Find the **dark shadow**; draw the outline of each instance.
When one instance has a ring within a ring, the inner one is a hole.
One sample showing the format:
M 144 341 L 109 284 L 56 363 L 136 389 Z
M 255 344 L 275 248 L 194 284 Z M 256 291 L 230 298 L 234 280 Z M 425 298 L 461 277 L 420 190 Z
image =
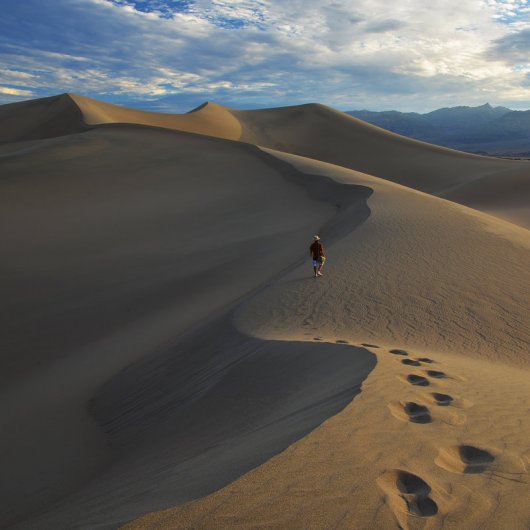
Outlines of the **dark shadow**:
M 376 364 L 376 356 L 367 350 L 349 345 L 318 342 L 265 341 L 247 337 L 234 330 L 227 318 L 216 324 L 206 326 L 157 356 L 138 361 L 107 382 L 91 402 L 90 412 L 105 434 L 112 456 L 112 465 L 77 494 L 73 495 L 63 507 L 36 520 L 41 528 L 63 528 L 73 513 L 82 514 L 75 520 L 81 527 L 114 528 L 145 513 L 170 507 L 203 497 L 223 487 L 282 451 L 343 409 L 361 390 L 361 384 Z

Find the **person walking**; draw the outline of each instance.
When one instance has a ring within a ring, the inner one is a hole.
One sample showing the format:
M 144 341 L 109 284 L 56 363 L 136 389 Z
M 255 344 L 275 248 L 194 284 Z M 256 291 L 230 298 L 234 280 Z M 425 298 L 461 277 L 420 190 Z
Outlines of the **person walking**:
M 314 240 L 309 249 L 312 260 L 314 272 L 314 277 L 323 276 L 322 271 L 323 266 L 326 260 L 324 251 L 324 247 L 318 235 L 314 235 Z

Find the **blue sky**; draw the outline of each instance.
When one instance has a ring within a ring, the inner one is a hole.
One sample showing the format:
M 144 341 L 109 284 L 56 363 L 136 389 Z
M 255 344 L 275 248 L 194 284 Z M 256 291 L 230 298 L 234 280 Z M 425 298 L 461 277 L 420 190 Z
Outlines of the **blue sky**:
M 238 108 L 256 108 L 318 101 L 343 110 L 367 108 L 374 110 L 392 109 L 422 112 L 445 106 L 499 104 L 516 109 L 530 109 L 530 0 L 441 0 L 433 4 L 424 0 L 254 0 L 2 0 L 0 7 L 0 104 L 69 92 L 73 92 L 119 104 L 167 112 L 184 112 L 208 100 Z

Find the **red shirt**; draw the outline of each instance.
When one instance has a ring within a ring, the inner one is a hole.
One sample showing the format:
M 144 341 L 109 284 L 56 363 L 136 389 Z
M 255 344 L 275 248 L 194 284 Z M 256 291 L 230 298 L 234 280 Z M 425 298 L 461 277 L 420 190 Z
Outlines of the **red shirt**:
M 324 249 L 323 244 L 319 241 L 321 240 L 315 240 L 310 247 L 310 251 L 312 255 L 313 260 L 317 260 L 321 257 L 324 256 Z

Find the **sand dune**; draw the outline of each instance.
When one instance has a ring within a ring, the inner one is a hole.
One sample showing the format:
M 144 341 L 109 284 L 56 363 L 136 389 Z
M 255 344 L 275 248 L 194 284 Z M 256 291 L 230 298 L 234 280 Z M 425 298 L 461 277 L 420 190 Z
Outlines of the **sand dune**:
M 449 200 L 463 204 L 507 220 L 524 227 L 530 228 L 530 177 L 527 169 L 523 167 L 504 170 L 482 176 L 473 181 L 460 184 L 443 192 L 441 196 Z
M 2 353 L 2 416 L 6 434 L 1 438 L 2 453 L 9 456 L 4 467 L 2 524 L 22 518 L 78 487 L 113 462 L 94 420 L 86 414 L 87 403 L 107 379 L 139 358 L 160 350 L 167 351 L 181 334 L 224 311 L 239 298 L 268 280 L 299 256 L 298 242 L 310 239 L 315 230 L 335 216 L 336 206 L 320 199 L 317 192 L 340 195 L 339 204 L 348 204 L 366 195 L 361 191 L 314 178 L 307 189 L 313 198 L 301 191 L 299 173 L 250 146 L 189 134 L 127 126 L 116 126 L 58 138 L 2 158 L 1 218 L 3 258 L 1 281 L 3 294 L 2 335 L 9 348 Z M 214 369 L 222 373 L 222 364 L 207 359 L 197 370 Z M 214 343 L 222 352 L 229 344 Z
M 68 94 L 35 100 L 9 104 L 0 106 L 0 142 L 13 142 L 55 137 L 81 131 L 87 128 L 79 108 Z
M 0 142 L 38 139 L 84 131 L 91 126 L 117 124 L 133 124 L 164 128 L 241 141 L 328 162 L 389 180 L 482 210 L 525 227 L 530 227 L 530 191 L 530 164 L 526 161 L 498 159 L 468 154 L 410 139 L 387 131 L 320 104 L 314 104 L 259 110 L 239 111 L 209 102 L 186 114 L 168 114 L 143 111 L 106 103 L 75 94 L 64 94 L 56 97 L 2 106 L 1 116 L 9 127 L 4 127 Z
M 363 174 L 290 155 L 274 153 L 306 173 L 331 176 L 339 181 L 370 187 L 375 191 L 369 200 L 371 215 L 354 231 L 336 241 L 329 249 L 326 282 L 306 283 L 304 266 L 298 267 L 239 307 L 234 321 L 245 334 L 288 341 L 309 338 L 328 343 L 343 342 L 366 346 L 377 355 L 378 365 L 363 385 L 363 392 L 350 406 L 286 451 L 215 494 L 181 507 L 149 515 L 125 527 L 131 529 L 224 528 L 228 520 L 231 528 L 249 528 L 256 521 L 269 528 L 446 528 L 525 528 L 530 520 L 530 510 L 519 503 L 530 491 L 528 434 L 530 427 L 526 414 L 530 403 L 528 302 L 529 298 L 527 262 L 530 250 L 527 231 L 458 205 Z
M 242 132 L 240 123 L 232 114 L 229 109 L 211 102 L 206 103 L 189 113 L 180 115 L 149 112 L 132 109 L 102 102 L 74 94 L 69 95 L 82 112 L 84 122 L 89 125 L 120 123 L 126 123 L 153 126 L 201 134 L 235 140 L 240 138 Z
M 483 210 L 526 227 L 530 227 L 530 164 L 526 161 L 505 160 L 471 155 L 409 139 L 368 124 L 326 106 L 313 104 L 294 107 L 251 111 L 232 111 L 242 124 L 242 140 L 278 150 L 328 162 L 376 176 Z
M 147 512 L 200 498 L 226 485 L 302 438 L 327 418 L 343 409 L 360 390 L 360 384 L 375 364 L 375 356 L 363 348 L 356 348 L 353 356 L 351 347 L 333 344 L 325 346 L 304 342 L 260 341 L 237 334 L 228 323 L 221 321 L 198 330 L 174 347 L 130 366 L 126 371 L 111 379 L 98 391 L 90 405 L 91 414 L 105 434 L 112 463 L 84 488 L 70 496 L 55 509 L 17 527 L 24 528 L 113 528 Z
M 2 333 L 6 346 L 2 353 L 0 416 L 4 427 L 0 447 L 5 457 L 1 496 L 0 527 L 27 529 L 114 528 L 148 512 L 155 512 L 129 524 L 130 528 L 436 528 L 529 528 L 530 512 L 524 500 L 530 492 L 530 418 L 529 230 L 442 198 L 437 194 L 496 213 L 525 210 L 526 164 L 466 155 L 391 135 L 319 105 L 260 111 L 235 111 L 210 104 L 188 115 L 168 116 L 129 110 L 73 95 L 0 108 L 7 119 L 0 154 Z M 325 240 L 328 258 L 323 279 L 313 280 L 306 248 L 317 231 Z
M 382 129 L 320 104 L 315 104 L 251 111 L 239 111 L 208 103 L 190 114 L 172 115 L 143 112 L 107 104 L 72 94 L 72 98 L 81 109 L 85 122 L 89 125 L 122 122 L 164 127 L 241 141 L 328 162 L 376 176 L 477 208 L 484 210 L 526 227 L 530 226 L 530 191 L 530 164 L 525 161 L 515 161 L 483 157 L 460 152 L 406 138 Z M 497 208 L 492 205 L 502 201 L 505 206 Z

